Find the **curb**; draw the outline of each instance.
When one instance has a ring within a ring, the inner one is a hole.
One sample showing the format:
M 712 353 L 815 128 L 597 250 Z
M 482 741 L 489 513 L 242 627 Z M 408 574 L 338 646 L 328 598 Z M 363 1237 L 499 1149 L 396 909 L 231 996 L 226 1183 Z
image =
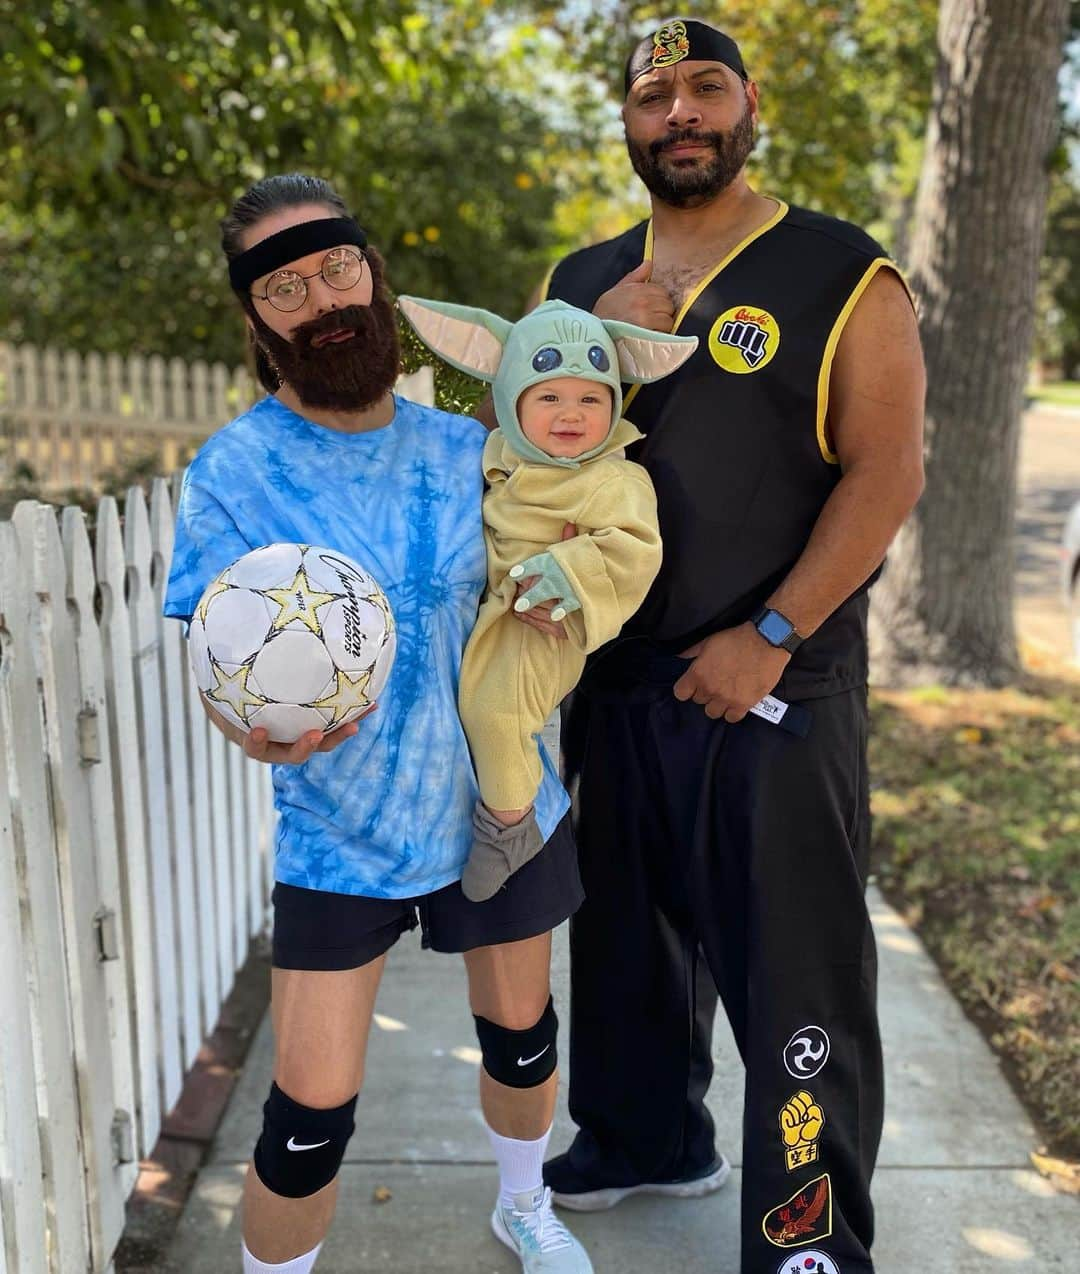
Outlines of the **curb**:
M 270 944 L 262 934 L 253 941 L 246 959 L 222 1008 L 218 1023 L 200 1048 L 194 1064 L 185 1077 L 179 1100 L 163 1121 L 161 1133 L 149 1157 L 141 1161 L 138 1181 L 125 1206 L 125 1227 L 113 1257 L 114 1274 L 164 1274 L 165 1257 L 199 1171 L 208 1154 L 246 1060 L 253 1039 L 270 1002 Z
M 1041 412 L 1075 418 L 1080 418 L 1080 406 L 1041 401 L 1037 399 L 1026 400 L 1022 413 L 1033 412 Z

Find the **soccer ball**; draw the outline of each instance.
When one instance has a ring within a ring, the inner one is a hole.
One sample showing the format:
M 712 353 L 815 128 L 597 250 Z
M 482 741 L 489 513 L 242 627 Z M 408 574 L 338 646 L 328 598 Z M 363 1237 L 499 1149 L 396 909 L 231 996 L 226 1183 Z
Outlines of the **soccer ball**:
M 217 712 L 246 731 L 263 726 L 272 741 L 289 743 L 315 729 L 326 733 L 352 720 L 377 699 L 387 680 L 396 652 L 396 629 L 389 602 L 374 578 L 354 561 L 332 549 L 301 544 L 277 543 L 248 552 L 220 573 L 205 590 L 189 625 L 188 648 L 196 683 Z

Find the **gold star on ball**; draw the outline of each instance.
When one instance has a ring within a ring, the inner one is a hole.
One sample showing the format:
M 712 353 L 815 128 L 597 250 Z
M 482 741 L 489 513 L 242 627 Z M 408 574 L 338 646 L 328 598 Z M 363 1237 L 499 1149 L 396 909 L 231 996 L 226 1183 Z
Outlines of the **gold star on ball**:
M 216 682 L 215 687 L 208 691 L 206 697 L 211 701 L 225 704 L 232 709 L 242 721 L 247 722 L 250 709 L 263 706 L 268 702 L 265 698 L 248 691 L 247 681 L 252 669 L 250 664 L 242 665 L 234 674 L 228 674 L 218 663 L 211 663 Z
M 311 588 L 305 572 L 301 566 L 290 586 L 285 588 L 264 590 L 264 595 L 278 605 L 280 609 L 271 626 L 272 631 L 278 631 L 298 619 L 315 635 L 321 635 L 321 626 L 317 610 L 344 595 L 316 591 Z
M 380 611 L 385 616 L 386 629 L 387 633 L 393 631 L 394 625 L 394 618 L 388 600 L 384 594 L 380 592 L 376 592 L 365 596 L 364 599 Z
M 209 604 L 215 597 L 228 590 L 231 586 L 225 581 L 223 577 L 219 576 L 207 588 L 196 609 L 195 616 L 205 625 Z
M 351 678 L 347 672 L 338 669 L 336 687 L 331 694 L 314 703 L 315 707 L 332 709 L 333 715 L 328 728 L 334 727 L 353 709 L 357 706 L 357 690 L 362 695 L 366 706 L 368 702 L 366 691 L 372 675 L 372 669 L 363 670 L 356 678 Z

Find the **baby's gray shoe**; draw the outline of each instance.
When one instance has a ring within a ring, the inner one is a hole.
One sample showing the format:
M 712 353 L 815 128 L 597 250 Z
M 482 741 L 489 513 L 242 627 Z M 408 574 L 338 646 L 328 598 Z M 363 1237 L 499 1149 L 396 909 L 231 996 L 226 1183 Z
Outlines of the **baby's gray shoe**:
M 544 840 L 532 808 L 518 824 L 503 826 L 481 802 L 477 801 L 473 813 L 473 842 L 461 881 L 462 891 L 468 900 L 480 902 L 491 898 L 512 874 L 523 866 L 543 848 Z

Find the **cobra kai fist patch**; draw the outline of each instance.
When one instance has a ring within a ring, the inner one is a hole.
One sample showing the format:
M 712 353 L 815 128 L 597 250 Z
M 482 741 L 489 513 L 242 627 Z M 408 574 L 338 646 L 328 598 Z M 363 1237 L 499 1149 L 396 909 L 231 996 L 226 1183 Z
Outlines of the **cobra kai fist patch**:
M 652 55 L 652 68 L 665 67 L 686 59 L 691 51 L 686 24 L 682 21 L 677 20 L 664 25 L 653 34 L 654 49 Z
M 729 309 L 717 318 L 711 329 L 708 340 L 709 351 L 716 363 L 724 370 L 737 374 L 754 373 L 766 366 L 775 355 L 780 343 L 780 328 L 774 317 L 768 312 L 757 307 L 739 305 Z
M 824 1174 L 809 1183 L 785 1202 L 767 1213 L 762 1222 L 763 1233 L 769 1242 L 778 1247 L 791 1248 L 827 1238 L 832 1234 L 832 1205 L 830 1176 Z

